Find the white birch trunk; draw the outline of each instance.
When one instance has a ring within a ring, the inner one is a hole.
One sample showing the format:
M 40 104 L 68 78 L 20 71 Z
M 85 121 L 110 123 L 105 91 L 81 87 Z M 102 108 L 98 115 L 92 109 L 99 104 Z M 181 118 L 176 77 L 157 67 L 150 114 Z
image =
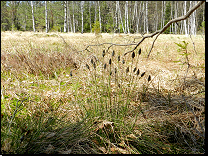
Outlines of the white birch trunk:
M 171 1 L 171 20 L 173 19 L 172 15 L 173 17 L 172 11 L 173 13 L 173 1 Z M 170 29 L 170 35 L 172 31 L 173 33 L 173 24 L 172 22 Z
M 115 20 L 116 24 L 115 25 L 116 27 L 116 31 L 118 28 L 118 7 L 117 2 L 116 0 L 116 5 L 115 18 L 116 22 Z
M 126 11 L 127 11 L 126 4 L 125 2 L 125 32 L 123 33 L 127 33 L 127 16 L 126 18 L 127 14 Z
M 143 22 L 144 26 L 143 29 L 143 33 L 145 33 L 146 29 L 146 12 L 144 11 L 145 7 L 144 9 L 144 3 L 143 1 L 143 6 L 142 10 L 144 17 L 143 15 L 144 19 Z
M 31 1 L 32 13 L 33 26 L 33 31 L 35 32 L 36 31 L 35 28 L 35 21 L 34 16 L 33 5 L 33 1 Z
M 97 20 L 97 9 L 96 0 L 95 2 L 95 21 L 94 24 Z
M 92 30 L 91 17 L 91 2 L 89 2 L 89 10 L 90 22 L 90 31 L 92 34 Z
M 163 1 L 162 0 L 162 4 L 161 15 L 161 30 L 163 27 L 163 22 L 164 24 L 163 19 L 163 15 L 164 17 L 163 13 L 163 9 L 164 9 L 163 5 Z
M 83 26 L 84 28 L 83 21 L 83 14 L 84 10 L 83 12 L 84 6 L 84 1 L 81 1 L 81 8 L 82 20 L 82 27 L 81 34 L 83 34 Z
M 149 29 L 148 24 L 148 1 L 146 1 L 146 31 L 148 35 L 149 33 L 148 27 Z
M 73 14 L 73 33 L 75 33 L 75 25 L 74 12 L 74 1 L 72 1 Z
M 71 32 L 69 31 L 73 32 L 72 23 L 70 14 L 69 5 L 69 1 L 67 1 L 67 19 L 68 25 L 67 23 L 68 27 L 68 32 Z M 70 31 L 69 29 L 70 26 Z
M 185 35 L 188 36 L 187 26 L 186 22 L 188 21 L 186 20 L 184 20 L 184 25 Z M 184 16 L 186 13 L 186 5 L 187 1 L 184 1 Z
M 155 20 L 156 18 L 155 27 L 155 31 L 157 31 L 158 19 L 157 6 L 157 2 L 156 0 L 155 13 L 155 17 L 156 15 Z
M 141 14 L 141 10 L 142 6 L 141 8 L 142 2 L 140 1 L 139 14 L 137 26 L 138 30 L 139 28 L 140 20 Z M 140 33 L 141 31 L 141 25 L 140 27 Z
M 99 17 L 100 29 L 100 33 L 102 33 L 101 18 L 101 17 L 100 4 L 98 0 L 98 2 L 99 13 Z
M 128 14 L 128 1 L 126 1 L 126 5 L 125 9 L 126 17 L 125 15 L 126 19 L 125 22 L 126 24 L 126 28 L 125 33 L 129 32 L 127 33 L 129 34 L 130 33 L 129 29 L 129 25 Z
M 67 7 L 66 3 L 68 2 L 64 1 L 64 32 L 68 31 L 67 30 Z
M 123 24 L 121 13 L 119 3 L 119 1 L 115 1 L 118 2 L 118 9 L 120 20 L 122 27 L 124 33 L 125 31 Z M 119 26 L 119 34 L 120 32 L 120 24 Z
M 175 2 L 175 9 L 174 18 L 177 18 L 177 14 L 178 10 L 177 11 L 178 6 L 178 2 L 176 0 Z M 176 23 L 174 23 L 175 27 L 175 34 L 177 34 L 177 30 L 178 26 Z
M 46 29 L 46 33 L 48 33 L 48 25 L 47 12 L 47 1 L 45 1 L 45 19 Z

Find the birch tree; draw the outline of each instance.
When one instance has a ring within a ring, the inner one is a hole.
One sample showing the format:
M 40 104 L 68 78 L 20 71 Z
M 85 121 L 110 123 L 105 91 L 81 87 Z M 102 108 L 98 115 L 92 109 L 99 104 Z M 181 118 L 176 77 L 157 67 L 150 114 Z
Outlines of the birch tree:
M 46 29 L 46 33 L 48 33 L 48 19 L 47 16 L 48 18 L 47 14 L 48 10 L 47 12 L 47 1 L 45 1 L 45 17 Z
M 63 1 L 64 5 L 64 32 L 67 32 L 67 1 Z
M 146 19 L 145 17 L 146 23 L 146 29 L 147 35 L 149 33 L 148 20 L 148 1 L 146 1 Z
M 157 8 L 158 4 L 157 6 L 157 0 L 156 3 L 156 24 L 155 31 L 158 30 L 158 6 Z
M 184 27 L 185 35 L 188 36 L 187 27 L 186 23 L 187 21 L 188 20 L 184 20 Z M 187 1 L 184 1 L 184 16 L 186 13 L 186 7 Z
M 83 22 L 83 18 L 84 6 L 84 1 L 81 1 L 81 8 L 82 20 L 82 25 L 81 34 L 83 34 L 83 26 L 84 28 Z
M 98 2 L 99 13 L 99 17 L 100 29 L 100 33 L 102 33 L 101 18 L 101 17 L 100 4 L 98 0 Z
M 163 2 L 162 0 L 162 4 L 161 15 L 161 29 L 164 25 L 164 18 L 162 17 L 164 17 L 163 13 L 164 7 Z
M 137 1 L 135 1 L 134 6 L 134 10 L 132 22 L 134 24 L 135 23 L 137 28 L 137 21 L 138 17 L 137 10 Z M 134 21 L 135 21 L 136 22 L 134 22 Z M 137 33 L 138 33 L 138 32 L 137 31 Z
M 67 21 L 68 31 L 69 33 L 69 25 L 70 27 L 70 31 L 73 32 L 72 24 L 70 12 L 69 7 L 69 1 L 65 1 L 67 2 Z
M 91 17 L 91 1 L 89 1 L 89 14 L 90 20 L 89 18 L 90 22 L 89 20 L 90 27 L 90 31 L 92 34 L 92 30 Z
M 32 14 L 33 27 L 33 31 L 35 32 L 36 31 L 35 28 L 35 21 L 34 16 L 33 5 L 33 1 L 31 1 Z
M 195 24 L 196 18 L 196 11 L 194 11 L 192 15 L 191 15 L 189 19 L 188 30 L 188 34 L 192 35 L 196 35 L 196 22 Z M 196 5 L 195 2 L 196 1 L 190 1 L 190 8 L 195 5 Z
M 178 7 L 178 3 L 179 2 L 175 1 L 175 5 L 173 6 L 175 6 L 174 10 L 175 10 L 174 14 L 174 18 L 177 18 Z M 174 22 L 175 34 L 177 34 L 177 31 L 178 25 L 175 23 Z
M 116 1 L 118 9 L 118 11 L 120 22 L 122 26 L 123 32 L 125 32 L 125 30 L 123 24 L 121 13 L 120 6 L 119 5 L 119 1 Z M 120 32 L 120 23 L 119 25 L 119 34 Z
M 128 1 L 126 1 L 125 6 L 125 32 L 123 33 L 127 33 L 128 25 L 127 26 L 128 20 Z M 128 33 L 129 33 L 129 32 L 128 31 Z
M 118 28 L 118 9 L 117 2 L 116 0 L 116 4 L 115 15 L 115 21 L 116 19 L 115 23 L 116 31 Z
M 74 12 L 74 1 L 72 1 L 72 5 L 73 15 L 73 33 L 75 33 L 75 25 Z

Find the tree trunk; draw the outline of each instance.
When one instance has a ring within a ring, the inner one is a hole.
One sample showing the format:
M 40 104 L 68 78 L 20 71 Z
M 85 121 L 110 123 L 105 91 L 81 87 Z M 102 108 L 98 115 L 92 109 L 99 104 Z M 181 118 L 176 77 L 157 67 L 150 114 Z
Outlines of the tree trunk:
M 71 32 L 69 31 L 73 32 L 72 23 L 70 14 L 69 5 L 69 1 L 67 1 L 67 20 L 68 32 Z M 70 31 L 69 29 L 70 26 Z
M 45 1 L 45 19 L 46 29 L 46 33 L 48 33 L 48 23 L 47 10 L 47 1 Z
M 98 0 L 99 13 L 99 17 L 100 29 L 100 33 L 102 33 L 101 18 L 101 14 L 99 1 Z
M 97 17 L 97 9 L 96 0 L 95 2 L 95 16 L 94 20 L 95 18 L 94 23 L 96 23 Z
M 33 26 L 33 31 L 35 32 L 36 31 L 35 28 L 35 22 L 33 9 L 33 1 L 31 1 L 32 13 Z
M 171 21 L 173 18 L 173 1 L 171 1 Z M 172 22 L 170 29 L 170 35 L 172 31 L 173 33 L 173 24 Z
M 64 32 L 68 31 L 67 30 L 67 1 L 64 1 Z
M 115 16 L 116 24 L 115 22 L 116 31 L 117 33 L 118 25 L 118 11 L 117 0 L 116 2 L 116 7 Z
M 73 14 L 73 33 L 75 33 L 75 25 L 74 12 L 74 1 L 72 1 Z
M 184 20 L 184 25 L 185 35 L 188 36 L 187 25 L 186 24 L 187 20 Z M 188 1 L 184 1 L 184 16 L 186 13 L 186 2 Z
M 128 1 L 126 1 L 125 6 L 125 32 L 123 33 L 127 33 L 127 30 L 129 34 L 128 21 Z
M 140 1 L 139 14 L 137 26 L 137 28 L 140 29 L 140 34 L 141 32 L 141 25 L 140 28 L 139 27 L 141 16 L 142 18 L 141 10 L 142 6 L 141 8 L 142 2 Z M 138 30 L 138 32 L 139 32 L 139 31 Z
M 82 27 L 81 34 L 83 34 L 83 26 L 84 28 L 83 21 L 83 13 L 84 5 L 84 1 L 81 1 L 81 8 L 82 20 Z
M 91 17 L 91 1 L 89 1 L 89 10 L 90 22 L 90 31 L 92 34 L 92 30 Z
M 163 13 L 164 5 L 163 7 L 163 2 L 162 0 L 162 4 L 161 15 L 161 28 L 162 28 L 164 24 L 163 19 L 163 15 L 164 17 Z
M 144 15 L 144 19 L 143 22 L 144 26 L 143 29 L 143 33 L 145 33 L 146 29 L 146 12 L 143 10 L 145 10 L 144 6 L 144 2 L 143 1 L 143 6 L 142 11 Z
M 124 33 L 125 31 L 123 24 L 121 13 L 119 3 L 119 1 L 115 1 L 119 4 L 116 5 L 118 5 L 118 9 L 120 20 L 122 27 Z M 119 34 L 120 32 L 120 24 L 119 26 Z
M 155 13 L 155 17 L 156 21 L 155 24 L 155 31 L 157 31 L 158 19 L 157 6 L 157 2 L 156 0 Z
M 175 9 L 174 18 L 177 18 L 177 14 L 178 10 L 177 11 L 178 6 L 178 2 L 176 0 L 175 2 Z M 175 27 L 175 34 L 177 34 L 177 30 L 178 26 L 176 23 L 174 23 Z
M 196 22 L 195 24 L 196 18 L 196 12 L 195 10 L 191 16 L 190 15 L 189 21 L 190 19 L 189 25 L 188 25 L 190 29 L 189 30 L 189 34 L 194 35 L 196 35 Z M 193 1 L 190 1 L 190 8 L 191 8 L 195 5 L 196 5 L 197 2 Z
M 148 20 L 148 1 L 146 1 L 146 31 L 148 35 L 149 33 Z

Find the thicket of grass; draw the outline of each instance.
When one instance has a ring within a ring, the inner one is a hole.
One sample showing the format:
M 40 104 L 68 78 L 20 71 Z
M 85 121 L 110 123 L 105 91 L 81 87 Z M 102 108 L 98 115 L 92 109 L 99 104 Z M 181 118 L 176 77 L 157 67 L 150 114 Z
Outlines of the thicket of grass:
M 30 154 L 94 154 L 101 153 L 116 154 L 120 153 L 125 154 L 190 154 L 205 153 L 205 115 L 204 56 L 204 42 L 200 38 L 195 40 L 196 49 L 198 53 L 194 54 L 193 47 L 188 47 L 190 67 L 186 75 L 187 64 L 175 49 L 179 48 L 174 42 L 181 43 L 181 36 L 176 40 L 174 36 L 170 38 L 169 46 L 160 46 L 161 40 L 156 46 L 152 56 L 148 61 L 144 58 L 148 52 L 148 40 L 134 52 L 124 57 L 123 54 L 131 47 L 112 47 L 108 52 L 106 46 L 91 47 L 90 52 L 84 51 L 79 53 L 75 51 L 84 49 L 87 44 L 107 42 L 120 42 L 127 43 L 133 41 L 133 37 L 126 35 L 115 36 L 109 38 L 104 35 L 99 37 L 77 35 L 71 36 L 61 33 L 62 39 L 57 35 L 16 33 L 12 36 L 8 33 L 2 33 L 1 52 L 1 153 Z M 164 69 L 165 65 L 171 73 Z

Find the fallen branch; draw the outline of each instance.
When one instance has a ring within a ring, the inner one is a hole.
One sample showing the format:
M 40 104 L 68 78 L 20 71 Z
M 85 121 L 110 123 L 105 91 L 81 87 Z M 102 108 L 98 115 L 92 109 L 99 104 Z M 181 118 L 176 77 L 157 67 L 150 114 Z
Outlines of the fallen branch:
M 107 48 L 106 53 L 107 53 L 110 47 L 115 46 L 125 46 L 138 45 L 135 43 L 125 44 L 121 44 L 107 43 L 100 43 L 102 44 L 89 45 L 83 50 L 77 52 L 82 52 L 86 50 L 89 51 L 88 48 L 92 46 L 99 46 L 107 44 L 109 44 L 111 45 Z

